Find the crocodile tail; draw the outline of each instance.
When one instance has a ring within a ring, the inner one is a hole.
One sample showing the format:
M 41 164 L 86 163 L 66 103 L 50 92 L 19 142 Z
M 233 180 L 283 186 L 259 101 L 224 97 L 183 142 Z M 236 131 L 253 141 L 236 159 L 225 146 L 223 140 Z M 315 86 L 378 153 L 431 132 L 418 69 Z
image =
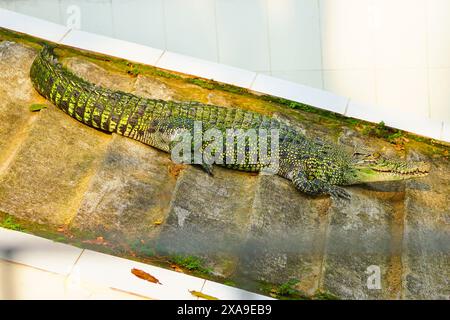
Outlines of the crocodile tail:
M 60 67 L 58 60 L 54 53 L 55 46 L 53 46 L 48 44 L 44 44 L 42 49 L 40 52 L 40 58 L 43 60 L 47 61 L 47 62 Z
M 138 106 L 138 102 L 146 100 L 120 91 L 113 91 L 93 84 L 83 79 L 76 75 L 59 63 L 53 51 L 54 47 L 44 44 L 42 49 L 35 59 L 30 70 L 30 75 L 34 88 L 44 97 L 70 116 L 87 125 L 108 132 L 116 132 L 123 135 L 130 134 L 129 119 L 133 117 L 133 122 L 137 122 L 135 112 Z M 145 109 L 146 105 L 141 105 L 141 109 Z M 141 114 L 146 110 L 140 110 Z

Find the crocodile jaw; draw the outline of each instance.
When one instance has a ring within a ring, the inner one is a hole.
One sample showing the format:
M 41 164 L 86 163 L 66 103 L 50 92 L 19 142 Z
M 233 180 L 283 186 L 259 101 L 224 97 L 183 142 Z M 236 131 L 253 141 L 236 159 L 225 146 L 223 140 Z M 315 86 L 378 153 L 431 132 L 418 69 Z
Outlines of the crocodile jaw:
M 365 166 L 354 166 L 351 173 L 347 183 L 349 185 L 354 184 L 376 182 L 396 181 L 419 178 L 427 176 L 430 171 L 430 165 L 423 162 L 418 162 L 416 163 L 410 163 L 406 166 L 398 168 L 386 166 L 369 165 Z

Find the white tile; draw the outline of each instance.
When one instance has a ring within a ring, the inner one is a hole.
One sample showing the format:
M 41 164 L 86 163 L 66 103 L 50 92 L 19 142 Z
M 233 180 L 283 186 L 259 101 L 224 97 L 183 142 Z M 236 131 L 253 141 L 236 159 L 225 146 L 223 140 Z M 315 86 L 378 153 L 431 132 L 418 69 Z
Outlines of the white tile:
M 212 61 L 218 61 L 215 14 L 215 6 L 214 1 L 206 0 L 193 0 L 189 1 L 181 0 L 164 0 L 164 10 L 166 34 L 167 50 L 200 58 Z
M 84 295 L 68 293 L 65 286 L 65 276 L 44 271 L 27 266 L 0 260 L 0 299 L 29 300 L 56 300 L 73 298 L 71 299 L 85 299 L 89 296 L 85 294 Z
M 325 70 L 323 71 L 324 85 L 324 89 L 340 95 L 350 97 L 352 101 L 365 104 L 376 104 L 375 79 L 374 71 L 371 69 L 362 69 L 360 70 L 335 70 L 331 71 Z
M 141 63 L 152 65 L 154 65 L 161 55 L 163 51 L 134 43 L 124 41 L 78 30 L 72 30 L 63 40 L 61 43 L 67 45 L 92 51 Z
M 59 1 L 55 0 L 15 0 L 14 2 L 15 6 L 14 11 L 41 19 L 59 24 L 62 24 L 59 5 Z
M 265 71 L 270 70 L 267 15 L 266 0 L 216 0 L 216 10 L 217 28 L 219 47 L 219 62 L 254 71 Z
M 320 34 L 319 11 L 318 0 L 268 0 L 268 17 L 269 29 L 271 66 L 272 70 L 285 70 L 322 69 Z
M 271 75 L 278 78 L 298 83 L 303 85 L 321 89 L 323 89 L 323 84 L 322 71 L 318 70 L 291 70 L 289 71 L 272 71 Z
M 450 67 L 450 1 L 446 0 L 431 0 L 427 2 L 428 9 L 427 7 L 428 16 L 427 20 L 428 24 L 428 46 L 429 66 L 438 68 L 441 67 Z
M 258 74 L 251 88 L 253 90 L 259 92 L 307 104 L 312 106 L 331 111 L 343 114 L 345 111 L 346 106 L 348 102 L 348 98 L 336 95 L 329 92 L 305 86 L 291 82 L 261 74 Z
M 64 275 L 68 274 L 81 253 L 82 249 L 74 247 L 24 233 L 0 228 L 0 258 L 23 264 L 44 270 Z M 6 250 L 10 250 L 8 255 Z
M 419 116 L 415 114 L 408 113 L 398 114 L 390 112 L 390 110 L 386 109 L 383 112 L 383 120 L 386 125 L 395 128 L 403 130 L 420 135 L 422 136 L 439 140 L 441 138 L 442 126 L 442 121 L 438 121 Z
M 219 64 L 195 58 L 166 51 L 158 62 L 156 66 L 169 70 L 175 71 L 218 81 L 235 85 L 242 87 L 248 88 L 253 80 L 256 74 L 252 72 L 229 66 Z
M 212 296 L 221 300 L 274 300 L 274 299 L 266 296 L 253 293 L 243 290 L 228 286 L 218 283 L 210 281 L 206 281 L 204 286 L 202 290 L 202 293 Z
M 95 1 L 89 0 L 80 0 L 76 1 L 70 0 L 61 0 L 60 6 L 62 23 L 66 25 L 68 20 L 73 13 L 67 10 L 71 6 L 75 6 L 79 8 L 80 12 L 80 24 L 81 30 L 107 36 L 114 36 L 113 29 L 113 18 L 111 2 L 110 0 L 99 0 Z
M 448 142 L 450 142 L 450 122 L 444 122 L 443 124 L 443 128 L 442 133 L 441 140 Z
M 31 267 L 3 260 L 0 260 L 0 291 L 0 300 L 5 299 L 20 299 L 43 300 L 50 299 L 55 300 L 68 299 L 72 299 L 117 300 L 142 300 L 146 298 L 102 286 L 96 286 L 89 283 L 81 283 L 75 282 L 65 276 L 41 270 Z M 3 280 L 8 278 L 8 282 Z
M 6 28 L 12 30 L 31 35 L 36 37 L 55 42 L 58 42 L 68 30 L 66 27 L 46 21 L 35 18 L 10 11 L 4 9 L 0 9 L 0 27 Z
M 424 67 L 423 69 L 380 69 L 376 70 L 377 93 L 377 104 L 388 109 L 390 114 L 400 118 L 407 114 L 413 114 L 419 117 L 429 117 L 428 87 L 427 80 L 427 71 Z
M 354 118 L 376 123 L 380 123 L 384 118 L 383 114 L 381 113 L 379 109 L 376 105 L 366 104 L 359 103 L 352 100 L 349 103 L 346 114 L 345 115 L 349 117 L 353 117 Z
M 369 0 L 320 0 L 320 13 L 323 55 L 323 69 L 360 68 L 367 68 L 373 66 L 373 46 Z
M 373 2 L 373 9 L 378 20 L 374 29 L 375 50 L 376 60 L 376 66 L 381 68 L 400 67 L 417 68 L 426 66 L 426 11 L 425 0 L 378 0 Z
M 148 300 L 148 297 L 147 299 L 143 297 L 112 289 L 107 288 L 109 289 L 98 290 L 93 293 L 89 298 L 91 300 Z
M 431 118 L 437 120 L 441 120 L 450 123 L 450 67 L 445 69 L 429 69 L 430 100 L 431 108 Z
M 189 290 L 200 291 L 205 280 L 180 273 L 112 256 L 87 250 L 85 250 L 78 261 L 73 271 L 74 274 L 79 276 L 82 282 L 88 282 L 97 283 L 109 287 L 155 299 L 197 299 L 189 293 Z M 131 272 L 132 268 L 136 268 L 146 272 L 157 278 L 162 284 L 155 284 L 136 277 Z
M 382 121 L 388 126 L 431 138 L 436 139 L 441 139 L 442 121 L 431 120 L 426 117 L 423 117 L 410 112 L 397 112 L 393 109 L 385 106 L 378 106 L 365 104 L 361 104 L 350 101 L 347 111 L 346 116 L 364 120 L 375 123 L 379 123 Z
M 114 37 L 120 39 L 145 45 L 155 48 L 165 49 L 164 30 L 164 18 L 162 0 L 130 0 L 126 1 L 118 0 L 113 0 L 112 3 Z

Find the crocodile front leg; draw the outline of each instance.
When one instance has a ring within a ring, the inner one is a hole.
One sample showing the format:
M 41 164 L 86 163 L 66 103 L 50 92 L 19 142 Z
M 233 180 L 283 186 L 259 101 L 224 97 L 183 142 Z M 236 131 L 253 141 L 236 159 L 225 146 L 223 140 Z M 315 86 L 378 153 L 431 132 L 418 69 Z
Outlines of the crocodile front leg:
M 315 178 L 311 179 L 307 177 L 305 173 L 301 171 L 298 171 L 293 174 L 291 179 L 295 187 L 299 190 L 309 195 L 321 195 L 326 194 L 330 195 L 333 199 L 340 199 L 349 200 L 351 197 L 349 193 L 342 188 L 338 186 L 329 184 L 325 181 Z

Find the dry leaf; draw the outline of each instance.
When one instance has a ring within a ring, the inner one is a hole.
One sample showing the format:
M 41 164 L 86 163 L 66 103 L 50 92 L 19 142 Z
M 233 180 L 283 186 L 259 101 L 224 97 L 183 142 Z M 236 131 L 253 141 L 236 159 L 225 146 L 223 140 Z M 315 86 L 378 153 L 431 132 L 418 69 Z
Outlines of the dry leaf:
M 185 166 L 186 165 L 178 164 L 171 164 L 168 166 L 168 170 L 169 174 L 175 178 L 177 178 L 179 175 L 181 171 Z
M 220 300 L 217 298 L 197 291 L 193 291 L 189 290 L 190 293 L 194 296 L 208 300 Z
M 33 112 L 39 111 L 48 107 L 44 104 L 32 104 L 30 107 L 30 111 Z
M 169 266 L 174 269 L 174 271 L 182 273 L 184 273 L 184 271 L 177 265 L 173 264 Z
M 141 279 L 157 284 L 162 284 L 158 279 L 146 272 L 135 268 L 134 267 L 131 271 L 132 274 Z

